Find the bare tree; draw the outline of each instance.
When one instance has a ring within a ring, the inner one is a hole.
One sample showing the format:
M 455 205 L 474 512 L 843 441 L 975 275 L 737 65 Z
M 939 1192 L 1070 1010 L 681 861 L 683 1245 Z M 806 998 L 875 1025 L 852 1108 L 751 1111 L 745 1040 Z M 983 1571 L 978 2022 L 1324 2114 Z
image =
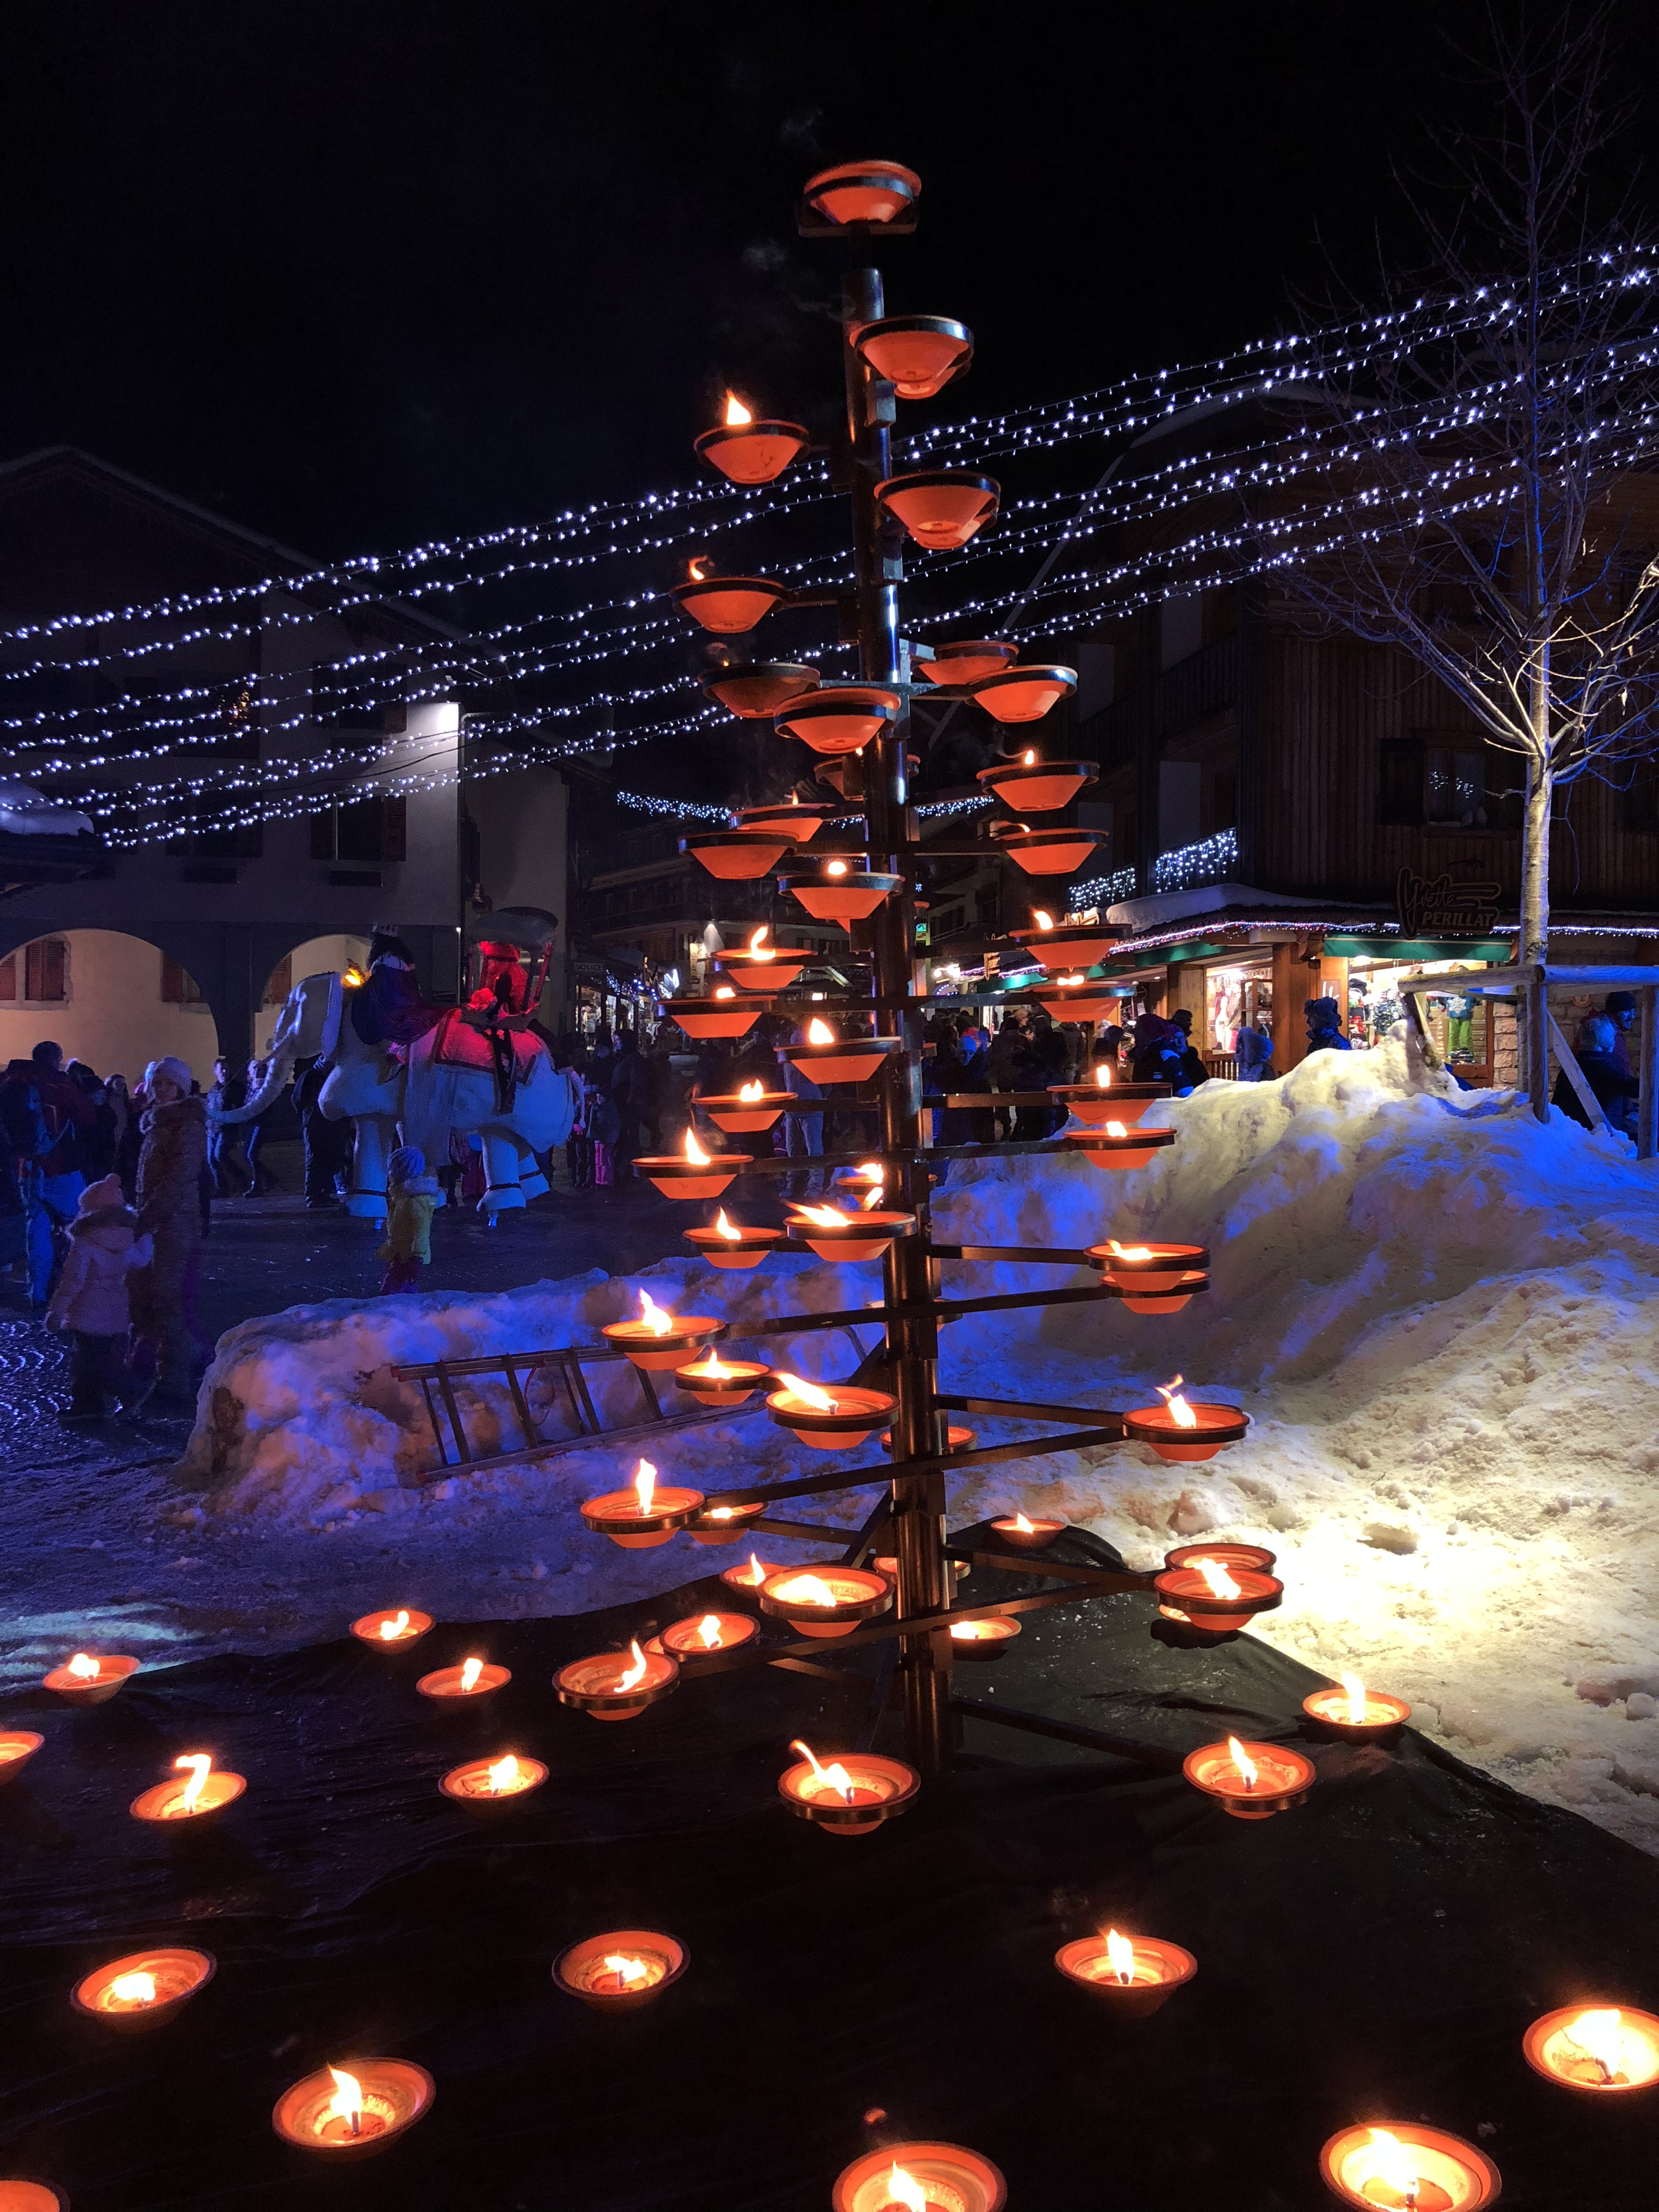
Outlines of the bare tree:
M 1306 609 L 1366 639 L 1401 648 L 1471 710 L 1490 744 L 1516 757 L 1523 771 L 1519 961 L 1543 963 L 1550 930 L 1550 828 L 1554 792 L 1586 774 L 1623 783 L 1634 761 L 1659 747 L 1659 562 L 1653 545 L 1659 514 L 1659 259 L 1620 215 L 1599 216 L 1593 207 L 1595 172 L 1626 118 L 1613 88 L 1606 5 L 1535 32 L 1490 15 L 1492 58 L 1480 71 L 1497 112 L 1489 133 L 1463 131 L 1442 140 L 1456 215 L 1443 221 L 1423 193 L 1413 198 L 1431 249 L 1435 289 L 1491 304 L 1485 328 L 1449 316 L 1449 330 L 1331 394 L 1352 422 L 1374 428 L 1344 502 L 1348 523 L 1284 579 Z M 1528 1026 L 1526 1079 L 1536 1111 L 1544 1112 L 1547 1042 Z

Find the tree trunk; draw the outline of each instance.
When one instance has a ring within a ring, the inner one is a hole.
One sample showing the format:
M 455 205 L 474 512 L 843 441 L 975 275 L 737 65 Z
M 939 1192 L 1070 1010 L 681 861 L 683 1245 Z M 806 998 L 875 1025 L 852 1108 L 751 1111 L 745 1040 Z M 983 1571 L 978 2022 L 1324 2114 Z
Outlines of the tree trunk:
M 1517 959 L 1522 967 L 1544 964 L 1547 958 L 1549 915 L 1549 847 L 1553 773 L 1547 754 L 1528 756 L 1522 830 L 1520 920 Z M 1522 1041 L 1525 1057 L 1523 1079 L 1534 1117 L 1541 1121 L 1548 1117 L 1548 1038 L 1547 1021 L 1542 1018 L 1544 999 L 1541 990 L 1528 1000 Z

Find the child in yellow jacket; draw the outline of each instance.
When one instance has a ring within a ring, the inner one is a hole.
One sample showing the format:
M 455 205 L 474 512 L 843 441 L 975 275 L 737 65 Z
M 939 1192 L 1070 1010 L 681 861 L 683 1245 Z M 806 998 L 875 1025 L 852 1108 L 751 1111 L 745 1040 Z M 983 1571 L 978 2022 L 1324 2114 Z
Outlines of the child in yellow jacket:
M 383 1294 L 414 1290 L 422 1267 L 431 1264 L 430 1227 L 440 1190 L 436 1179 L 427 1175 L 424 1154 L 410 1146 L 393 1151 L 387 1164 L 387 1218 L 386 1240 L 376 1255 L 386 1263 L 380 1290 Z

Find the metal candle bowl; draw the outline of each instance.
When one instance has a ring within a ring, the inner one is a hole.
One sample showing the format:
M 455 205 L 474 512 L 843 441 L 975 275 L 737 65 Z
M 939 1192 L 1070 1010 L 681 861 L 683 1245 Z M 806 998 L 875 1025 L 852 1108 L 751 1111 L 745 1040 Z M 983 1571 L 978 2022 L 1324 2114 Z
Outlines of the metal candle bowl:
M 70 2212 L 70 2199 L 51 2185 L 21 2178 L 10 2178 L 0 2181 L 0 2212 Z
M 1020 647 L 1010 641 L 954 641 L 928 648 L 918 647 L 913 657 L 913 668 L 931 684 L 951 686 L 969 684 L 1006 670 L 1017 661 Z
M 600 1334 L 616 1349 L 622 1351 L 634 1366 L 653 1372 L 669 1371 L 689 1362 L 703 1346 L 726 1337 L 729 1324 L 713 1316 L 673 1316 L 668 1331 L 657 1333 L 644 1320 L 632 1319 L 603 1325 Z
M 415 1686 L 419 1693 L 442 1705 L 459 1710 L 506 1686 L 512 1680 L 510 1670 L 500 1665 L 483 1664 L 471 1690 L 463 1688 L 464 1671 L 462 1664 L 438 1669 L 420 1678 Z
M 950 1631 L 953 1658 L 957 1662 L 988 1662 L 1001 1659 L 1022 1632 L 1020 1621 L 1008 1617 L 988 1617 L 954 1623 Z
M 683 1617 L 662 1630 L 659 1639 L 662 1650 L 694 1671 L 697 1663 L 755 1640 L 759 1632 L 758 1624 L 750 1614 L 714 1613 L 719 1626 L 720 1642 L 711 1647 L 702 1640 L 702 1625 L 710 1616 L 707 1612 Z
M 67 1664 L 51 1670 L 43 1679 L 43 1686 L 62 1698 L 66 1704 L 82 1706 L 96 1705 L 113 1698 L 142 1665 L 137 1658 L 123 1655 L 87 1654 L 87 1657 L 98 1659 L 99 1675 L 89 1680 L 73 1674 Z
M 1094 1024 L 1108 1016 L 1121 1004 L 1121 990 L 1105 982 L 1080 977 L 1074 981 L 1066 978 L 1054 978 L 1034 988 L 1039 1006 L 1056 1022 Z
M 787 1233 L 791 1242 L 805 1243 L 819 1257 L 834 1261 L 850 1262 L 872 1261 L 881 1257 L 893 1241 L 915 1234 L 917 1224 L 915 1216 L 908 1212 L 871 1210 L 849 1214 L 843 1224 L 831 1226 L 799 1219 L 790 1222 Z
M 1653 2087 L 1659 2079 L 1659 2016 L 1626 2007 L 1618 2007 L 1625 2063 L 1613 2079 L 1607 2078 L 1601 2066 L 1572 2039 L 1568 2031 L 1585 2011 L 1612 2008 L 1592 2000 L 1551 2011 L 1532 2023 L 1522 2039 L 1522 2054 L 1533 2069 L 1559 2086 L 1595 2095 L 1618 2096 Z
M 779 875 L 779 889 L 794 898 L 813 918 L 844 925 L 866 918 L 902 887 L 903 878 L 896 874 L 848 869 L 840 875 L 787 873 Z M 821 1079 L 827 1081 L 860 1079 L 854 1077 L 826 1075 Z
M 350 1624 L 350 1634 L 373 1649 L 387 1652 L 405 1651 L 422 1638 L 434 1626 L 433 1617 L 415 1608 L 385 1608 L 361 1616 Z M 406 1614 L 406 1627 L 399 1635 L 389 1636 L 381 1634 L 382 1626 L 392 1627 L 402 1614 Z
M 1039 927 L 1009 932 L 1011 940 L 1037 957 L 1048 970 L 1061 966 L 1067 971 L 1088 967 L 1109 957 L 1125 932 L 1121 927 L 1097 922 L 1062 923 L 1046 930 Z M 1053 1095 L 1064 1097 L 1073 1085 L 1055 1091 Z M 1158 1089 L 1168 1094 L 1170 1086 L 1158 1085 Z
M 995 838 L 994 848 L 1007 854 L 1028 874 L 1037 877 L 1070 876 L 1089 860 L 1099 841 L 1096 832 L 1069 828 L 1030 829 L 1017 825 Z
M 1061 1132 L 1061 1142 L 1073 1150 L 1082 1153 L 1094 1167 L 1110 1171 L 1131 1171 L 1148 1165 L 1156 1152 L 1175 1144 L 1177 1132 L 1170 1128 L 1144 1128 L 1126 1124 L 1122 1134 L 1106 1128 L 1086 1128 Z M 1108 1118 L 1122 1121 L 1125 1117 L 1117 1114 Z
M 694 1101 L 695 1105 L 722 1130 L 731 1133 L 751 1133 L 770 1129 L 793 1100 L 793 1094 L 787 1091 L 763 1091 L 758 1097 L 744 1100 L 739 1093 L 702 1096 Z
M 714 1267 L 732 1270 L 747 1270 L 757 1267 L 767 1255 L 787 1242 L 787 1232 L 781 1229 L 757 1227 L 742 1227 L 735 1238 L 725 1236 L 717 1226 L 706 1226 L 683 1232 L 684 1239 Z
M 704 1494 L 691 1488 L 659 1486 L 653 1492 L 649 1509 L 642 1512 L 637 1493 L 631 1486 L 583 1502 L 579 1509 L 585 1525 L 591 1532 L 605 1535 L 623 1548 L 653 1548 L 668 1542 L 675 1533 L 703 1511 Z
M 754 629 L 773 608 L 789 596 L 789 586 L 772 579 L 742 576 L 696 578 L 675 587 L 669 594 L 675 606 L 711 633 L 721 635 L 743 635 Z
M 747 1035 L 763 1013 L 770 1012 L 772 1000 L 750 993 L 738 996 L 734 988 L 728 997 L 673 998 L 662 1002 L 664 1013 L 691 1040 L 734 1038 Z
M 1164 1568 L 1172 1571 L 1189 1565 L 1206 1557 L 1231 1569 L 1243 1567 L 1269 1574 L 1276 1564 L 1276 1553 L 1264 1547 L 1236 1542 L 1210 1543 L 1197 1542 L 1176 1547 L 1165 1553 Z
M 1060 1518 L 1025 1516 L 1030 1526 L 1025 1530 L 1019 1529 L 1014 1516 L 995 1519 L 990 1524 L 992 1530 L 1002 1542 L 1015 1548 L 1033 1551 L 1047 1548 L 1069 1525 Z
M 721 881 L 757 881 L 771 872 L 789 849 L 789 842 L 782 835 L 769 837 L 735 830 L 697 834 L 680 840 L 680 850 L 691 857 L 711 876 Z
M 1255 1787 L 1248 1787 L 1234 1762 L 1226 1741 L 1200 1747 L 1183 1759 L 1182 1774 L 1191 1784 L 1211 1797 L 1231 1816 L 1247 1820 L 1261 1820 L 1299 1804 L 1310 1790 L 1316 1775 L 1311 1762 L 1302 1754 L 1285 1746 L 1244 1741 L 1241 1747 L 1259 1772 Z
M 776 661 L 747 662 L 712 672 L 702 678 L 703 690 L 735 715 L 745 719 L 769 718 L 780 706 L 819 684 L 819 671 L 811 665 Z M 682 849 L 687 849 L 696 840 L 682 841 Z
M 823 1754 L 819 1764 L 825 1769 L 840 1765 L 853 1787 L 849 1799 L 825 1783 L 809 1760 L 788 1767 L 778 1781 L 779 1792 L 791 1812 L 835 1835 L 848 1836 L 867 1834 L 907 1809 L 920 1792 L 921 1780 L 918 1771 L 902 1761 L 872 1753 L 836 1753 Z
M 825 1450 L 846 1449 L 861 1445 L 874 1431 L 888 1427 L 897 1401 L 891 1395 L 846 1384 L 820 1386 L 834 1401 L 833 1410 L 817 1409 L 787 1389 L 769 1395 L 766 1401 L 773 1421 L 798 1433 L 804 1443 Z
M 1194 1955 L 1179 1946 L 1158 1938 L 1130 1937 L 1133 1958 L 1131 1982 L 1123 1984 L 1112 1966 L 1106 1937 L 1097 1936 L 1068 1942 L 1054 1954 L 1054 1965 L 1062 1975 L 1124 2018 L 1144 2018 L 1158 2011 L 1175 1991 L 1194 1978 L 1198 1966 Z
M 873 1075 L 889 1055 L 902 1051 L 902 1041 L 896 1037 L 862 1037 L 824 1043 L 802 1043 L 778 1048 L 777 1054 L 811 1081 L 821 1084 L 860 1082 Z
M 645 1156 L 635 1160 L 635 1171 L 651 1182 L 663 1196 L 683 1200 L 713 1200 L 720 1197 L 735 1177 L 750 1165 L 750 1154 L 711 1155 L 702 1163 L 692 1163 L 681 1155 Z
M 634 2010 L 649 2002 L 684 1974 L 689 1964 L 689 1949 L 676 1938 L 658 1931 L 632 1929 L 611 1930 L 568 1947 L 555 1960 L 551 1974 L 557 1987 L 597 2010 L 612 2012 Z M 615 1969 L 606 1967 L 606 1958 L 621 1956 L 645 1966 L 647 1978 L 637 1986 L 629 1987 Z
M 768 1578 L 783 1571 L 775 1565 L 761 1560 L 762 1577 L 758 1584 L 752 1577 L 752 1568 L 746 1558 L 743 1564 L 721 1571 L 720 1577 L 723 1584 L 742 1596 L 758 1602 L 760 1592 Z
M 144 1791 L 131 1803 L 130 1813 L 135 1818 L 148 1822 L 187 1826 L 211 1818 L 240 1798 L 247 1788 L 246 1778 L 232 1771 L 214 1768 L 209 1771 L 193 1803 L 186 1810 L 182 1801 L 188 1784 L 179 1777 L 161 1783 Z
M 553 1679 L 559 1701 L 603 1722 L 629 1721 L 677 1688 L 681 1673 L 678 1661 L 663 1652 L 646 1650 L 644 1673 L 639 1682 L 626 1690 L 617 1690 L 618 1679 L 632 1670 L 629 1653 L 608 1652 L 579 1659 L 561 1668 Z
M 675 1385 L 701 1404 L 711 1407 L 741 1405 L 769 1380 L 775 1370 L 768 1364 L 755 1362 L 734 1361 L 721 1363 L 730 1370 L 724 1376 L 712 1376 L 694 1363 L 674 1370 Z
M 0 1787 L 15 1780 L 45 1741 L 44 1736 L 35 1731 L 9 1730 L 0 1735 Z
M 1123 1303 L 1130 1311 L 1145 1314 L 1170 1314 L 1183 1310 L 1194 1290 L 1206 1287 L 1210 1255 L 1207 1247 L 1195 1245 L 1162 1243 L 1131 1246 L 1128 1255 L 1105 1244 L 1088 1248 L 1088 1263 L 1123 1295 Z
M 799 948 L 793 951 L 731 951 L 716 955 L 716 968 L 742 992 L 776 992 L 789 989 L 815 956 L 810 949 Z M 710 1102 L 701 1098 L 696 1103 L 707 1107 Z M 723 1121 L 720 1126 L 732 1127 L 739 1125 Z
M 1376 2212 L 1378 2206 L 1400 2208 L 1407 2202 L 1402 2194 L 1391 2188 L 1378 2170 L 1379 2161 L 1372 2139 L 1376 2130 L 1384 2130 L 1395 2139 L 1421 2183 L 1414 2212 L 1479 2212 L 1498 2199 L 1502 2181 L 1496 2164 L 1475 2146 L 1448 2132 L 1420 2124 L 1389 2119 L 1345 2129 L 1325 2142 L 1320 2156 L 1320 2176 L 1333 2196 L 1366 2212 Z
M 847 1635 L 858 1624 L 890 1611 L 894 1601 L 893 1587 L 885 1576 L 871 1569 L 851 1568 L 833 1563 L 811 1563 L 780 1570 L 767 1578 L 758 1595 L 760 1611 L 770 1616 L 784 1618 L 800 1636 L 826 1638 Z M 822 1584 L 833 1594 L 834 1604 L 814 1603 L 810 1597 L 796 1594 L 796 1586 L 809 1578 Z
M 1194 1402 L 1189 1408 L 1197 1418 L 1191 1427 L 1178 1423 L 1165 1405 L 1133 1409 L 1123 1416 L 1125 1435 L 1129 1440 L 1150 1444 L 1160 1458 L 1172 1462 L 1201 1462 L 1213 1457 L 1224 1446 L 1242 1440 L 1250 1425 L 1249 1417 L 1238 1408 L 1220 1405 Z
M 810 443 L 808 432 L 800 425 L 781 420 L 756 420 L 744 424 L 721 425 L 701 434 L 693 443 L 697 455 L 739 485 L 757 485 L 775 481 Z
M 76 2011 L 120 2032 L 131 2033 L 151 2029 L 174 2017 L 185 2003 L 212 1979 L 216 1969 L 212 1954 L 187 1948 L 156 1947 L 118 1958 L 86 1975 L 73 1989 L 70 2001 Z M 155 1994 L 151 2001 L 138 2002 L 125 2000 L 115 1993 L 113 1984 L 135 1973 L 147 1974 L 154 1981 Z
M 832 2188 L 832 2212 L 885 2212 L 892 2201 L 888 2183 L 895 2165 L 911 2178 L 925 2192 L 929 2212 L 1000 2212 L 1006 2201 L 1006 2185 L 1001 2172 L 988 2160 L 964 2147 L 945 2142 L 913 2142 L 897 2143 L 866 2153 L 842 2171 Z
M 705 1545 L 728 1545 L 737 1541 L 751 1522 L 764 1516 L 768 1508 L 765 1500 L 738 1504 L 707 1506 L 694 1520 L 687 1523 L 685 1530 L 694 1541 Z
M 531 1758 L 514 1754 L 518 1766 L 510 1788 L 492 1790 L 489 1779 L 490 1768 L 501 1763 L 500 1759 L 483 1758 L 465 1763 L 447 1771 L 440 1781 L 441 1794 L 469 1809 L 489 1812 L 520 1802 L 545 1783 L 549 1770 L 544 1764 Z
M 1038 761 L 1028 765 L 1023 762 L 978 770 L 977 780 L 999 799 L 1019 810 L 1034 812 L 1050 812 L 1066 805 L 1078 793 L 1097 778 L 1098 763 L 1084 761 Z M 1047 694 L 1048 706 L 1065 695 L 1066 686 L 1052 679 L 1070 672 L 1015 668 L 983 680 L 975 689 L 975 702 L 995 711 L 994 702 L 1005 703 L 1009 694 L 1028 693 L 1034 699 Z M 1036 715 L 998 715 L 1000 720 L 1037 720 L 1046 706 Z
M 1178 1614 L 1194 1627 L 1214 1634 L 1243 1629 L 1257 1613 L 1280 1607 L 1284 1585 L 1273 1576 L 1243 1568 L 1228 1570 L 1239 1589 L 1238 1597 L 1216 1596 L 1196 1565 L 1166 1571 L 1155 1577 L 1154 1591 L 1163 1604 L 1178 1609 Z
M 343 2160 L 372 2156 L 394 2141 L 428 2112 L 435 2097 L 435 2083 L 425 2069 L 405 2060 L 344 2059 L 340 2065 L 360 2083 L 363 2107 L 358 2136 L 351 2136 L 347 2120 L 329 2112 L 337 2090 L 331 2070 L 327 2066 L 295 2083 L 279 2100 L 271 2114 L 275 2132 L 292 2144 Z
M 1302 1709 L 1322 1733 L 1352 1742 L 1393 1739 L 1411 1714 L 1411 1705 L 1401 1698 L 1368 1688 L 1364 1693 L 1364 1718 L 1357 1722 L 1349 1717 L 1349 1698 L 1340 1686 L 1311 1693 L 1303 1703 Z
M 732 818 L 732 827 L 740 833 L 757 835 L 775 832 L 801 844 L 809 842 L 825 822 L 839 817 L 844 810 L 840 806 L 817 802 L 763 805 L 737 811 Z M 717 957 L 717 964 L 723 964 L 731 956 L 722 953 Z M 802 687 L 798 684 L 789 696 L 797 696 Z M 804 961 L 811 955 L 803 953 Z
M 1152 1105 L 1173 1096 L 1172 1086 L 1159 1083 L 1114 1083 L 1103 1086 L 1096 1082 L 1053 1087 L 1049 1096 L 1066 1105 L 1078 1120 L 1089 1126 L 1101 1126 L 1110 1121 L 1121 1121 L 1127 1128 L 1134 1128 Z

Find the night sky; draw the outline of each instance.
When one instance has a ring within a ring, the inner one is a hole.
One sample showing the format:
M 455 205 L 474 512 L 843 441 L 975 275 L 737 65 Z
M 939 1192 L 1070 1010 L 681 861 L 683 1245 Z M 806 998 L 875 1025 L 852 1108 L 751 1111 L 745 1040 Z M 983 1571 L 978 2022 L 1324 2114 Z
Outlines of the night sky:
M 1376 258 L 1413 250 L 1390 169 L 1421 161 L 1425 118 L 1477 111 L 1443 30 L 1478 43 L 1482 10 L 1461 0 L 1405 0 L 1384 10 L 1305 3 L 1163 8 L 1073 4 L 570 8 L 540 0 L 285 0 L 70 6 L 13 3 L 0 29 L 0 456 L 72 441 L 315 555 L 337 555 L 542 514 L 569 502 L 691 479 L 690 443 L 726 380 L 792 414 L 832 398 L 831 254 L 793 237 L 792 197 L 813 165 L 878 152 L 922 172 L 922 229 L 888 251 L 889 308 L 957 314 L 976 331 L 976 365 L 941 410 L 1056 396 L 1285 325 L 1334 268 L 1370 297 Z M 1642 97 L 1630 138 L 1643 137 L 1656 42 L 1635 10 L 1625 74 Z

